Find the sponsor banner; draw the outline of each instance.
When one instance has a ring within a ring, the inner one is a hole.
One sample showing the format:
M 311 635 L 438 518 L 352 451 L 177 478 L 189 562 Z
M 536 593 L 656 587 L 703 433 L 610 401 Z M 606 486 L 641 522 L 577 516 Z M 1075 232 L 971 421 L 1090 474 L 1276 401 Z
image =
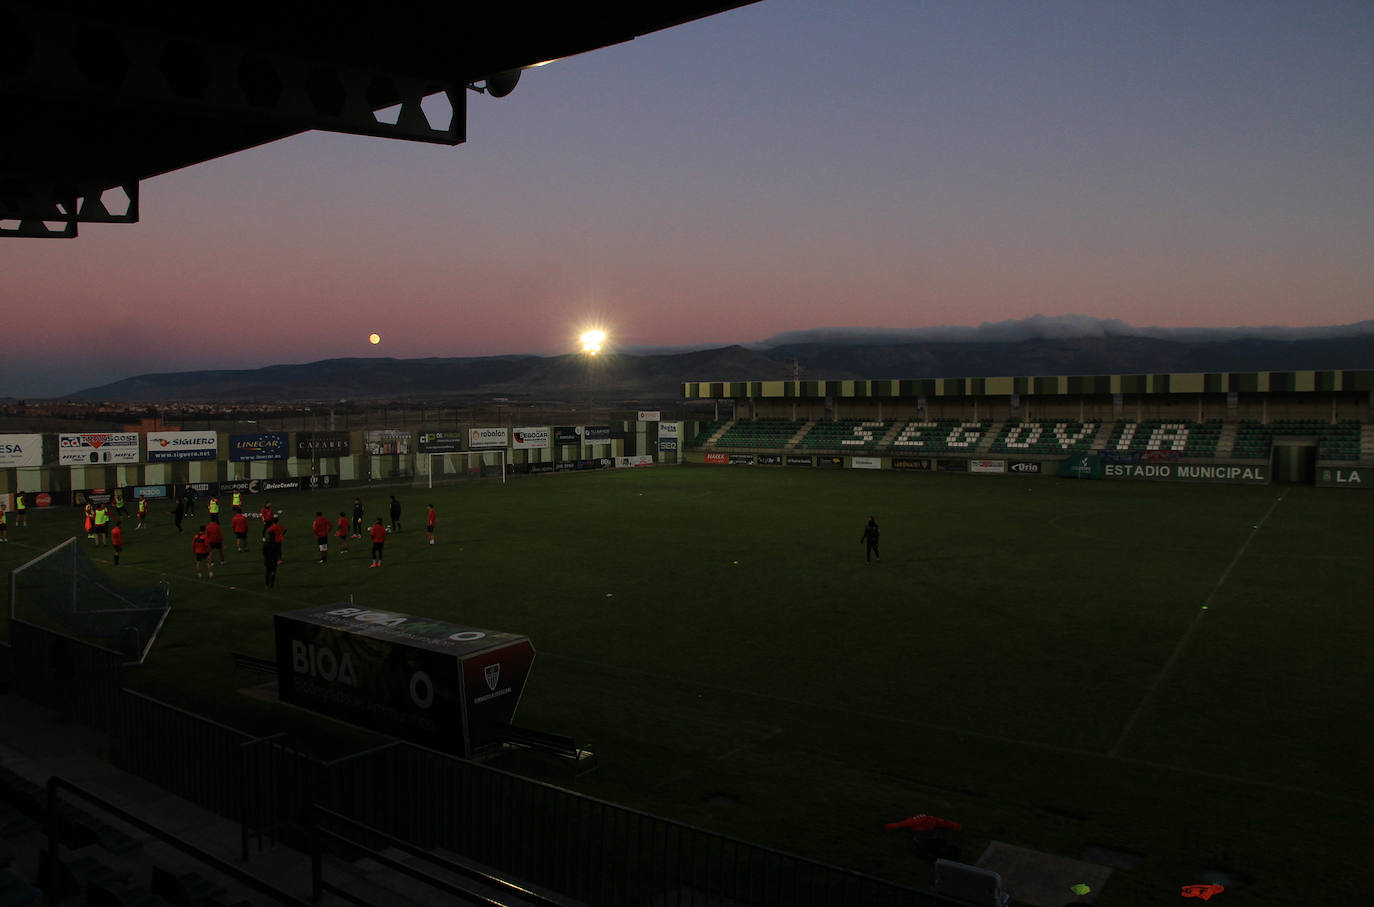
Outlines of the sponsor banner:
M 752 465 L 754 462 L 754 456 L 749 454 L 728 454 L 728 463 L 732 465 Z
M 446 453 L 459 452 L 463 450 L 464 432 L 424 432 L 419 434 L 418 447 L 420 453 Z
M 32 505 L 41 508 L 48 508 L 54 505 L 52 495 L 48 492 L 40 492 L 32 496 Z
M 288 459 L 289 453 L 289 434 L 284 432 L 273 433 L 237 434 L 230 434 L 228 442 L 229 452 L 229 460 L 235 462 Z
M 349 432 L 329 431 L 296 432 L 296 457 L 302 459 L 312 459 L 324 457 L 345 457 L 351 455 Z
M 969 461 L 965 459 L 945 459 L 943 458 L 936 461 L 937 471 L 967 472 L 969 467 Z
M 679 450 L 678 439 L 674 438 L 660 438 L 658 443 L 660 452 L 675 452 Z
M 42 434 L 5 434 L 0 436 L 0 468 L 38 467 L 42 465 Z
M 143 498 L 152 499 L 165 499 L 169 497 L 169 489 L 167 485 L 147 485 L 145 486 L 134 486 L 132 492 L 132 496 L 134 500 Z
M 507 465 L 507 471 L 512 474 L 530 474 L 530 464 L 526 463 L 512 463 Z
M 637 420 L 641 422 L 658 422 L 660 419 L 660 411 L 644 411 L 642 410 L 638 412 Z
M 1042 471 L 1042 464 L 1038 461 L 1011 461 L 1008 465 L 1008 471 L 1012 473 L 1021 474 L 1040 474 Z
M 660 422 L 658 430 L 659 439 L 668 438 L 676 438 L 680 437 L 680 431 L 681 423 L 677 422 Z
M 557 462 L 553 465 L 556 472 L 569 471 L 575 468 L 576 461 L 570 460 L 562 460 Z
M 1164 450 L 1150 451 L 1148 450 L 1140 452 L 1140 462 L 1174 462 L 1180 459 L 1183 454 L 1179 451 L 1162 451 Z
M 553 428 L 553 443 L 557 445 L 574 444 L 581 444 L 581 433 L 580 428 L 572 426 L 557 426 Z
M 614 465 L 619 468 L 634 467 L 652 466 L 654 463 L 652 456 L 644 455 L 635 455 L 637 456 L 621 457 L 614 458 Z
M 816 466 L 827 468 L 843 468 L 843 457 L 839 456 L 816 456 Z
M 138 462 L 140 445 L 138 433 L 92 433 L 58 434 L 59 465 L 82 465 Z
M 1134 464 L 1107 464 L 1102 467 L 1102 474 L 1108 478 L 1139 479 L 1179 482 L 1214 482 L 1238 484 L 1267 484 L 1270 480 L 1270 473 L 1268 464 L 1244 465 L 1219 464 L 1197 465 L 1164 463 Z
M 1113 463 L 1126 464 L 1134 464 L 1140 462 L 1141 456 L 1140 451 L 1115 451 L 1103 450 L 1098 455 L 1103 464 Z
M 709 464 L 724 464 L 729 462 L 728 454 L 716 452 L 709 452 L 704 455 L 705 462 Z
M 550 462 L 539 462 L 528 464 L 530 473 L 535 474 L 550 473 L 554 472 L 556 467 L 554 463 Z
M 758 455 L 756 458 L 756 465 L 762 465 L 779 466 L 783 464 L 783 455 Z
M 1374 468 L 1364 467 L 1347 467 L 1333 468 L 1323 467 L 1317 470 L 1317 478 L 1316 485 L 1324 487 L 1359 488 L 1367 488 L 1374 487 Z
M 1058 474 L 1061 477 L 1097 479 L 1102 477 L 1104 468 L 1102 460 L 1097 456 L 1090 454 L 1083 454 L 1073 456 L 1060 462 Z
M 785 465 L 795 467 L 810 467 L 814 465 L 814 461 L 811 456 L 793 455 L 787 455 L 785 458 Z
M 87 502 L 94 505 L 107 504 L 112 500 L 112 492 L 103 488 L 98 489 L 76 490 L 72 492 L 74 506 L 84 506 Z
M 881 469 L 881 459 L 877 457 L 861 457 L 855 456 L 850 459 L 851 468 L 862 469 Z
M 514 449 L 547 449 L 550 445 L 550 435 L 548 427 L 525 427 L 512 429 L 513 445 Z
M 894 457 L 891 461 L 892 468 L 897 470 L 916 471 L 930 471 L 935 469 L 935 460 L 926 458 Z
M 969 471 L 973 473 L 996 474 L 1001 474 L 1007 472 L 1007 462 L 1003 460 L 973 459 L 969 461 Z
M 369 455 L 408 455 L 410 451 L 410 443 L 411 435 L 408 431 L 392 430 L 373 430 L 365 433 L 364 442 Z
M 586 426 L 584 436 L 586 443 L 603 443 L 611 441 L 611 429 L 609 425 L 604 425 L 600 426 Z
M 503 428 L 473 428 L 468 431 L 468 442 L 469 448 L 474 450 L 504 448 L 509 447 L 509 429 Z
M 212 460 L 218 457 L 217 433 L 212 431 L 201 431 L 197 432 L 149 432 L 146 437 L 148 462 L 160 462 L 194 460 Z
M 599 458 L 588 458 L 586 459 L 579 459 L 574 461 L 574 468 L 577 470 L 586 470 L 602 468 L 602 460 Z

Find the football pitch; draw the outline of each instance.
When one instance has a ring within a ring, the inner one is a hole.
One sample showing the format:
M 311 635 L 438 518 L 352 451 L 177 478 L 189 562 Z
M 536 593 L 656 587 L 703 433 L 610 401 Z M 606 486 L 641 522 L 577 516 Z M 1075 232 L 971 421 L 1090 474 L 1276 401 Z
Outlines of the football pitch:
M 229 550 L 213 581 L 194 577 L 190 519 L 179 536 L 164 510 L 154 510 L 148 530 L 127 532 L 119 578 L 130 586 L 170 580 L 172 611 L 145 664 L 128 672 L 128 685 L 254 733 L 291 729 L 326 750 L 364 746 L 364 738 L 240 690 L 261 680 L 234 674 L 228 652 L 273 656 L 272 613 L 339 601 L 527 635 L 539 653 L 515 721 L 594 744 L 600 770 L 577 778 L 534 759 L 518 769 L 590 795 L 926 889 L 934 875 L 908 835 L 881 826 L 921 812 L 963 823 L 948 839 L 973 863 L 992 840 L 1077 859 L 1090 847 L 1108 849 L 1119 863 L 1096 903 L 1114 905 L 1177 903 L 1181 886 L 1225 877 L 1225 904 L 1357 903 L 1374 881 L 1368 862 L 1374 785 L 1367 763 L 1374 713 L 1374 494 L 1296 486 L 1243 487 L 746 467 L 677 467 L 470 481 L 428 490 L 404 485 L 280 496 L 288 532 L 276 589 L 265 589 L 255 523 L 246 555 Z M 372 523 L 393 493 L 404 504 L 403 531 L 388 537 L 383 568 L 370 570 L 366 539 L 318 564 L 310 523 L 317 509 L 334 518 L 361 496 Z M 0 550 L 7 571 L 75 533 L 76 512 L 37 512 Z M 881 563 L 866 564 L 860 536 L 870 514 L 881 524 Z M 437 545 L 425 545 L 425 503 L 438 508 Z

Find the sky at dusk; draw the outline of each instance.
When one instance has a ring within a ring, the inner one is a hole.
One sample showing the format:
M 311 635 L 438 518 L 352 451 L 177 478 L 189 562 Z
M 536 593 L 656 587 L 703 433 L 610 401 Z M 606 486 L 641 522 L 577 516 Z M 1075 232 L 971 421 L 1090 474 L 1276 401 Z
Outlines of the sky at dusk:
M 1141 326 L 1332 325 L 1374 318 L 1374 2 L 1344 0 L 1091 3 L 882 0 L 768 0 L 528 72 L 507 99 L 468 95 L 467 144 L 451 147 L 313 132 L 143 182 L 139 225 L 83 225 L 77 240 L 0 240 L 0 277 L 8 350 L 0 365 L 0 396 L 51 396 L 141 373 L 378 355 L 408 357 L 571 352 L 579 328 L 600 322 L 620 348 L 754 342 L 779 333 L 826 327 L 915 328 L 1078 314 Z

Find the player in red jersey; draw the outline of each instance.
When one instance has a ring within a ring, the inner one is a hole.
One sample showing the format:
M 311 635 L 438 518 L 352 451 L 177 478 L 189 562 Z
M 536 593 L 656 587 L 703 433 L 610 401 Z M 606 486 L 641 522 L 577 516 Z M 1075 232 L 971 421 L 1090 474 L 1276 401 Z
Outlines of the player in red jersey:
M 214 555 L 217 551 L 219 563 L 224 564 L 223 543 L 223 531 L 221 526 L 218 521 L 214 521 L 205 525 L 205 534 L 209 543 L 211 554 L 210 559 L 213 564 Z
M 435 545 L 435 530 L 437 515 L 433 504 L 427 504 L 428 508 L 426 522 L 426 526 L 428 538 L 428 545 Z
M 240 552 L 246 551 L 246 541 L 248 526 L 248 518 L 242 512 L 240 508 L 235 507 L 231 521 L 231 529 L 234 534 L 236 541 L 236 550 Z
M 195 559 L 196 576 L 201 577 L 201 563 L 208 561 L 210 553 L 210 545 L 205 532 L 205 528 L 202 524 L 197 530 L 192 540 L 192 548 Z M 207 567 L 210 579 L 214 577 L 212 562 L 208 562 Z
M 383 547 L 386 539 L 387 531 L 382 519 L 379 516 L 370 531 L 372 543 L 372 562 L 369 568 L 382 566 Z
M 348 552 L 348 547 L 350 534 L 349 527 L 349 521 L 345 513 L 341 511 L 337 525 L 336 536 L 339 540 L 341 554 Z
M 323 564 L 327 561 L 328 545 L 328 539 L 332 526 L 331 521 L 317 510 L 312 526 L 316 538 L 320 556 L 319 563 Z

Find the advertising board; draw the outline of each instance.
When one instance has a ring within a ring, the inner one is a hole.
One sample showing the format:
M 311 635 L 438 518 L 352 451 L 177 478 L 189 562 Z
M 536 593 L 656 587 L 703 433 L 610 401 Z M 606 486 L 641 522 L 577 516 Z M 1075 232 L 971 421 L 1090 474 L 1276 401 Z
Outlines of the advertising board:
M 369 455 L 409 455 L 411 435 L 408 431 L 391 430 L 373 430 L 365 433 L 364 442 Z
M 913 471 L 932 471 L 935 467 L 935 460 L 927 458 L 895 457 L 891 460 L 892 468 L 896 470 Z
M 147 462 L 160 462 L 216 459 L 218 454 L 217 433 L 212 431 L 186 432 L 149 432 L 146 437 L 147 441 Z
M 524 427 L 512 429 L 513 447 L 517 449 L 547 449 L 550 445 L 550 435 L 548 427 Z
M 468 448 L 475 450 L 505 448 L 509 443 L 509 431 L 506 427 L 499 428 L 473 428 L 468 431 Z
M 1038 461 L 1010 461 L 1008 465 L 1008 471 L 1017 474 L 1040 474 L 1042 471 L 1042 464 Z
M 709 452 L 704 455 L 704 462 L 708 464 L 725 464 L 729 462 L 728 454 L 716 452 Z
M 971 459 L 969 462 L 969 471 L 973 473 L 994 474 L 1001 474 L 1007 472 L 1007 464 L 1005 460 Z
M 660 439 L 669 438 L 677 439 L 680 435 L 681 423 L 677 422 L 660 422 L 658 429 L 658 434 Z
M 678 445 L 678 439 L 674 438 L 660 438 L 658 443 L 660 452 L 677 452 L 679 448 Z
M 865 457 L 855 456 L 850 459 L 851 468 L 860 469 L 871 469 L 876 470 L 881 468 L 881 458 L 875 457 Z
M 581 444 L 581 435 L 580 428 L 575 426 L 557 426 L 553 428 L 553 443 L 557 445 L 574 444 Z
M 58 434 L 59 465 L 84 465 L 138 462 L 140 449 L 139 434 L 131 432 L 118 433 L 90 433 Z
M 843 457 L 839 456 L 832 456 L 818 455 L 816 458 L 816 466 L 824 468 L 843 468 Z
M 609 425 L 602 425 L 598 426 L 585 426 L 584 438 L 587 443 L 605 443 L 611 441 L 611 429 Z
M 289 434 L 284 432 L 269 433 L 230 434 L 228 440 L 229 460 L 235 462 L 276 460 L 287 459 L 289 455 Z
M 465 436 L 463 432 L 421 432 L 418 438 L 418 448 L 420 453 L 432 454 L 460 452 L 464 449 L 463 444 Z
M 814 460 L 812 456 L 794 455 L 786 455 L 785 460 L 785 465 L 792 467 L 810 467 L 814 466 Z
M 351 447 L 349 433 L 340 431 L 312 431 L 310 432 L 296 432 L 295 437 L 296 458 L 309 459 L 341 457 L 351 456 Z
M 728 461 L 730 465 L 752 465 L 754 462 L 754 456 L 750 454 L 728 454 Z
M 756 464 L 760 465 L 779 466 L 783 465 L 783 455 L 774 455 L 764 454 L 756 456 Z
M 967 472 L 969 467 L 969 461 L 966 459 L 947 459 L 943 458 L 937 460 L 936 464 L 939 471 L 955 472 Z
M 38 467 L 42 465 L 42 434 L 2 434 L 0 438 L 0 468 Z
M 637 420 L 641 422 L 656 422 L 660 420 L 660 411 L 646 411 L 640 410 L 637 415 Z

